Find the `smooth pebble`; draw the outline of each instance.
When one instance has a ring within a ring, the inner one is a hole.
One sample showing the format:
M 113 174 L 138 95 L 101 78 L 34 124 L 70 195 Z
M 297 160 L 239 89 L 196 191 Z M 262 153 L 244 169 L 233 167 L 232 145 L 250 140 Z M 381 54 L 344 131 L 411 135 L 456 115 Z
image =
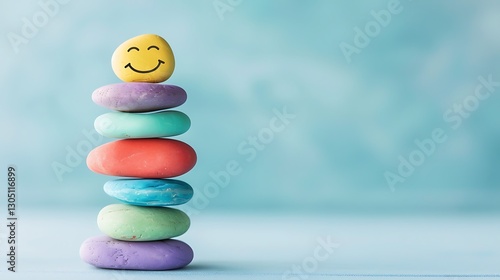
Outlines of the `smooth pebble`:
M 122 83 L 106 85 L 95 90 L 92 94 L 92 99 L 94 103 L 112 110 L 127 112 L 146 112 L 155 111 L 173 108 L 182 105 L 187 99 L 187 94 L 183 88 L 173 85 L 136 82 Z
M 80 256 L 83 261 L 99 268 L 129 270 L 168 270 L 181 268 L 186 266 L 193 260 L 194 254 L 192 248 L 187 244 L 181 241 L 173 239 L 145 242 L 133 242 L 116 240 L 106 236 L 98 236 L 89 238 L 83 242 L 80 248 Z
M 98 133 L 106 137 L 115 138 L 148 138 L 167 137 L 179 135 L 186 132 L 189 128 L 191 124 L 189 117 L 184 113 L 177 111 L 166 111 L 154 113 L 145 114 L 116 112 L 112 112 L 101 115 L 97 117 L 94 123 L 94 127 Z
M 92 150 L 89 154 L 86 161 L 89 169 L 97 173 L 113 176 L 148 178 L 168 178 L 178 176 L 187 172 L 193 168 L 196 162 L 197 158 L 196 154 L 192 147 L 185 143 L 174 139 L 165 139 L 154 138 L 150 139 L 130 139 L 118 140 L 104 144 Z
M 171 48 L 165 39 L 155 34 L 144 34 L 132 38 L 124 42 L 116 48 L 112 56 L 111 64 L 114 72 L 118 78 L 125 82 L 141 82 L 158 83 L 167 80 L 172 74 L 174 70 L 175 64 L 174 56 Z
M 106 194 L 128 204 L 143 206 L 167 206 L 178 205 L 186 203 L 193 197 L 193 190 L 191 186 L 184 181 L 172 179 L 118 179 L 106 182 L 103 188 Z
M 115 239 L 129 241 L 153 241 L 166 239 L 179 236 L 186 232 L 190 225 L 190 218 L 182 211 L 177 209 L 166 207 L 148 207 L 123 204 L 112 204 L 105 207 L 99 212 L 97 220 L 99 229 L 106 235 Z

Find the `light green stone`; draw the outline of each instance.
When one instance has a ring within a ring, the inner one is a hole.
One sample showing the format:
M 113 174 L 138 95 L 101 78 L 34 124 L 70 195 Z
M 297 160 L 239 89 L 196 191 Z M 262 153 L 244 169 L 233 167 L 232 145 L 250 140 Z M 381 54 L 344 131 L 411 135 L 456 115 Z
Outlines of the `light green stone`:
M 177 111 L 165 111 L 161 112 L 143 114 L 137 113 L 113 112 L 104 114 L 97 117 L 94 123 L 94 126 L 97 132 L 106 137 L 115 138 L 145 138 L 168 137 L 178 135 L 187 131 L 190 127 L 191 123 L 189 117 L 184 113 Z
M 187 231 L 190 225 L 190 219 L 185 213 L 177 209 L 166 207 L 148 207 L 123 204 L 112 204 L 103 208 L 98 215 L 98 227 L 103 233 L 114 239 L 129 241 L 151 241 L 167 239 L 181 235 Z

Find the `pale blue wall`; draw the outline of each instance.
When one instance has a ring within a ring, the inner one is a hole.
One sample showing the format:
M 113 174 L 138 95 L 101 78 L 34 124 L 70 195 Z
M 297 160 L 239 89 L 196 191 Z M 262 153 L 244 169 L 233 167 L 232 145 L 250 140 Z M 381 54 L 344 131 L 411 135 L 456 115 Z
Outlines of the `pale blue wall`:
M 188 91 L 188 101 L 178 109 L 191 116 L 193 124 L 190 132 L 178 138 L 192 145 L 198 153 L 199 161 L 195 169 L 180 178 L 190 183 L 199 195 L 212 179 L 209 173 L 220 171 L 234 159 L 243 172 L 230 178 L 229 186 L 223 188 L 206 209 L 279 209 L 286 210 L 327 209 L 335 211 L 465 211 L 499 209 L 500 149 L 499 88 L 483 100 L 473 97 L 480 76 L 500 82 L 500 3 L 493 1 L 402 1 L 395 8 L 392 1 L 327 1 L 269 0 L 218 1 L 237 4 L 219 15 L 212 1 L 94 1 L 72 0 L 45 13 L 40 5 L 51 1 L 9 1 L 1 0 L 0 51 L 2 147 L 2 164 L 17 164 L 21 204 L 42 207 L 52 205 L 96 206 L 112 202 L 100 189 L 108 177 L 94 174 L 87 169 L 83 159 L 58 179 L 52 167 L 53 162 L 66 164 L 67 148 L 75 149 L 87 141 L 81 130 L 92 131 L 94 118 L 107 110 L 92 103 L 89 95 L 99 86 L 119 82 L 111 70 L 110 59 L 114 48 L 128 38 L 145 33 L 157 33 L 170 41 L 178 66 L 169 82 L 183 87 Z M 437 127 L 447 136 L 413 173 L 391 191 L 384 177 L 386 171 L 397 172 L 400 154 L 407 159 L 416 148 L 414 140 L 428 138 Z M 296 117 L 252 158 L 252 149 L 243 142 L 267 128 L 276 111 L 285 109 Z M 375 19 L 371 12 L 390 9 L 393 13 L 386 26 L 373 25 L 374 38 L 347 59 L 339 46 L 343 42 L 354 45 L 356 26 L 363 29 Z M 478 105 L 459 126 L 456 119 L 445 120 L 442 115 L 462 100 Z M 24 18 L 42 26 L 27 37 L 23 34 Z M 12 32 L 25 39 L 18 46 L 12 43 Z

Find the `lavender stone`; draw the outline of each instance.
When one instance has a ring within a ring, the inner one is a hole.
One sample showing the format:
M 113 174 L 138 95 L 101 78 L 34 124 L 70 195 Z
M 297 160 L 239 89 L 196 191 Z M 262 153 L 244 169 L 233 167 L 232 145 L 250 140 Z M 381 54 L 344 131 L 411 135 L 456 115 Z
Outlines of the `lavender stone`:
M 183 88 L 173 85 L 138 82 L 131 82 L 127 83 L 123 83 L 107 85 L 96 89 L 92 94 L 92 100 L 99 105 L 113 110 L 125 112 L 145 112 L 161 110 L 172 108 L 182 105 L 187 100 L 187 95 Z
M 101 268 L 131 270 L 166 270 L 182 268 L 189 264 L 193 258 L 193 251 L 190 246 L 181 241 L 173 239 L 168 239 L 159 241 L 137 242 L 115 240 L 107 236 L 92 237 L 84 241 L 80 248 L 80 256 L 83 261 L 97 267 Z

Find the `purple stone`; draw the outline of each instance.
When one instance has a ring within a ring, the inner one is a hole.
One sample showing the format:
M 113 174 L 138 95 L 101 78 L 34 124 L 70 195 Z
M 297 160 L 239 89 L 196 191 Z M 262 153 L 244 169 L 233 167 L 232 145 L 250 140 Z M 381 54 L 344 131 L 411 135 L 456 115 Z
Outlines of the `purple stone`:
M 185 90 L 178 86 L 172 85 L 154 83 L 134 82 L 123 83 L 107 85 L 96 89 L 92 94 L 92 100 L 97 104 L 110 109 L 125 112 L 143 112 L 154 111 L 172 108 L 182 105 L 186 101 L 187 97 Z
M 101 268 L 131 270 L 166 270 L 182 268 L 189 264 L 193 258 L 193 251 L 190 246 L 181 241 L 173 239 L 169 239 L 157 241 L 135 242 L 131 241 L 122 241 L 113 239 L 107 236 L 92 237 L 84 241 L 80 248 L 80 256 L 83 261 L 97 267 Z

